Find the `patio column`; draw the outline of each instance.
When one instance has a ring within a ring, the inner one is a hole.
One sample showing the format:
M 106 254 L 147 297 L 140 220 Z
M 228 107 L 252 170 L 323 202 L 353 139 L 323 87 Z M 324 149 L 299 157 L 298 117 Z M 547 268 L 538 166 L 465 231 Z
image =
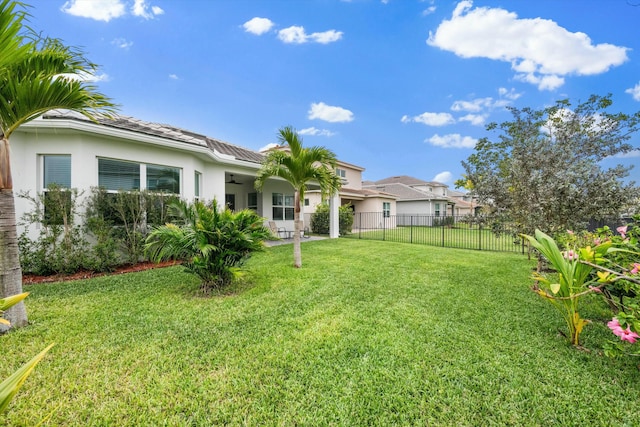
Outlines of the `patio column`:
M 339 238 L 339 211 L 338 209 L 340 205 L 340 198 L 339 193 L 330 197 L 329 205 L 330 207 L 330 219 L 329 238 Z

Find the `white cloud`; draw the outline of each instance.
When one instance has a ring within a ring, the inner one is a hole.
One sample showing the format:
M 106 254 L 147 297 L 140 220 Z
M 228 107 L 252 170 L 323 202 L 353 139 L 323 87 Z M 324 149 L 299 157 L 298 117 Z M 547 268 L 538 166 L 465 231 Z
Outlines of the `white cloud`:
M 612 157 L 619 158 L 640 158 L 640 149 L 636 149 L 625 153 L 618 154 L 614 156 Z
M 106 82 L 110 81 L 110 77 L 105 73 L 99 74 L 95 74 L 84 72 L 80 72 L 78 73 L 65 73 L 57 75 L 56 77 L 68 79 L 87 83 Z
M 125 0 L 67 0 L 60 9 L 64 12 L 75 16 L 108 22 L 112 19 L 121 17 L 127 14 Z M 147 19 L 151 19 L 158 15 L 164 14 L 164 10 L 159 7 L 147 5 L 146 0 L 134 0 L 131 10 L 132 15 Z
M 134 4 L 131 9 L 133 15 L 147 19 L 152 19 L 156 16 L 164 13 L 164 10 L 159 7 L 155 6 L 149 6 L 146 2 L 146 0 L 134 0 Z
M 62 5 L 61 10 L 65 13 L 80 17 L 93 19 L 95 20 L 109 22 L 111 19 L 120 17 L 126 14 L 125 3 L 121 0 L 69 0 Z
M 346 109 L 335 106 L 330 106 L 322 102 L 317 103 L 312 103 L 311 108 L 308 112 L 308 119 L 317 119 L 329 122 L 350 122 L 354 120 L 353 113 Z
M 424 124 L 428 126 L 442 126 L 449 125 L 455 123 L 455 120 L 451 114 L 447 113 L 437 113 L 425 112 L 418 116 L 410 117 L 406 115 L 401 118 L 401 122 L 405 123 L 412 122 L 420 123 Z
M 169 78 L 173 80 L 179 80 L 179 77 L 175 74 L 169 74 Z
M 456 112 L 463 111 L 474 113 L 480 112 L 486 109 L 492 109 L 507 106 L 510 102 L 506 100 L 495 100 L 489 96 L 485 98 L 478 98 L 471 101 L 456 101 L 451 105 L 451 110 Z
M 257 35 L 261 35 L 270 31 L 274 24 L 272 21 L 266 18 L 255 17 L 248 21 L 243 24 L 245 31 Z
M 634 100 L 639 101 L 640 101 L 640 83 L 637 83 L 635 87 L 625 90 L 625 93 L 627 93 L 631 94 Z
M 442 172 L 437 174 L 432 180 L 433 181 L 446 184 L 450 183 L 453 177 L 452 173 L 448 171 L 444 171 Z
M 119 48 L 127 50 L 133 45 L 133 42 L 127 40 L 123 38 L 116 38 L 110 43 L 113 45 Z
M 309 127 L 311 128 L 306 128 L 299 131 L 298 133 L 301 135 L 321 136 L 325 136 L 330 137 L 335 135 L 335 132 L 330 131 L 325 129 L 318 129 L 314 127 Z
M 270 143 L 262 147 L 257 151 L 261 152 L 264 152 L 276 147 L 278 147 L 278 144 L 276 143 Z
M 500 8 L 478 7 L 474 9 L 472 0 L 466 0 L 459 2 L 450 19 L 442 21 L 435 33 L 430 33 L 427 43 L 432 46 L 452 52 L 463 58 L 471 58 L 478 57 L 509 62 L 520 80 L 537 85 L 540 90 L 551 90 L 560 87 L 564 82 L 564 75 L 591 75 L 604 73 L 611 68 L 627 61 L 627 48 L 606 43 L 596 44 L 583 32 L 572 33 L 551 20 L 539 18 L 531 19 L 521 19 L 514 13 Z
M 483 114 L 468 114 L 464 116 L 459 118 L 459 121 L 465 121 L 470 123 L 471 125 L 480 126 L 484 125 L 485 122 L 487 118 L 487 116 Z
M 500 96 L 513 101 L 519 99 L 522 95 L 522 93 L 517 93 L 514 88 L 508 89 L 502 87 L 498 89 Z
M 422 14 L 423 16 L 427 16 L 434 13 L 436 10 L 437 9 L 436 6 L 431 6 L 424 10 L 423 10 Z
M 437 134 L 424 141 L 438 147 L 449 148 L 474 148 L 476 144 L 477 140 L 468 136 L 463 137 L 459 134 L 450 134 L 441 136 Z
M 299 44 L 306 43 L 310 41 L 319 43 L 326 44 L 340 40 L 342 38 L 343 32 L 334 30 L 330 30 L 323 32 L 317 32 L 310 34 L 306 34 L 304 27 L 300 26 L 293 26 L 283 29 L 278 32 L 278 38 L 285 43 L 292 43 Z

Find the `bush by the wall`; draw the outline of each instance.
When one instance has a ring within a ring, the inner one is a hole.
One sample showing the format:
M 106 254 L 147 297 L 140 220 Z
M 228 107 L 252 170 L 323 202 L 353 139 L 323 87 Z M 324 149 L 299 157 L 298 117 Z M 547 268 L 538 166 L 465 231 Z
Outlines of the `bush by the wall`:
M 311 215 L 311 229 L 313 233 L 320 234 L 329 234 L 330 230 L 330 213 L 329 204 L 324 203 L 317 206 L 315 213 Z M 345 235 L 351 233 L 354 219 L 353 216 L 353 212 L 350 205 L 344 205 L 339 207 L 339 231 L 340 235 Z
M 78 212 L 78 191 L 74 189 L 66 189 L 51 184 L 46 191 L 32 196 L 27 192 L 21 193 L 17 196 L 26 199 L 32 203 L 33 209 L 21 216 L 19 224 L 25 228 L 18 239 L 21 266 L 24 272 L 42 275 L 46 275 L 75 272 L 86 267 L 89 262 L 88 245 Z M 36 238 L 31 238 L 28 229 L 38 229 L 38 234 Z

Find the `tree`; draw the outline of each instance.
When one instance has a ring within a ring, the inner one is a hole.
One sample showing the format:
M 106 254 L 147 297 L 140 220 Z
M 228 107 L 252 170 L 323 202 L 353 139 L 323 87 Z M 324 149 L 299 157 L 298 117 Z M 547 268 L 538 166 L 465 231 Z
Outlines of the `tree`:
M 24 26 L 26 13 L 21 4 L 11 0 L 0 0 L 0 73 L 0 283 L 1 297 L 22 293 L 21 272 L 18 251 L 13 186 L 10 165 L 10 149 L 9 138 L 19 126 L 52 109 L 66 109 L 76 111 L 92 119 L 100 112 L 109 113 L 115 108 L 109 99 L 98 92 L 96 87 L 84 80 L 96 70 L 96 65 L 87 60 L 82 52 L 74 48 L 64 46 L 59 40 L 40 37 Z M 4 314 L 14 327 L 24 326 L 27 322 L 26 308 L 20 302 Z
M 612 104 L 611 96 L 593 96 L 573 109 L 569 100 L 558 101 L 555 105 L 540 110 L 509 108 L 514 120 L 487 125 L 487 130 L 500 132 L 497 142 L 484 137 L 475 145 L 475 153 L 462 163 L 466 171 L 465 178 L 455 184 L 470 189 L 485 206 L 515 222 L 520 232 L 531 235 L 538 228 L 549 233 L 583 227 L 591 219 L 601 219 L 619 214 L 640 192 L 633 182 L 624 184 L 623 179 L 628 176 L 630 167 L 619 166 L 604 170 L 600 164 L 603 159 L 634 150 L 628 141 L 640 124 L 640 112 L 630 115 L 606 112 Z
M 173 202 L 170 206 L 171 215 L 179 219 L 177 224 L 171 223 L 154 228 L 147 238 L 145 249 L 151 260 L 157 262 L 169 259 L 177 259 L 185 261 L 183 265 L 189 273 L 194 274 L 202 280 L 202 288 L 205 293 L 228 285 L 239 272 L 239 267 L 249 258 L 252 253 L 263 249 L 263 241 L 271 236 L 270 230 L 263 226 L 264 219 L 251 210 L 233 212 L 228 209 L 220 209 L 215 199 L 209 207 L 197 200 L 192 206 L 182 201 Z
M 294 201 L 294 233 L 293 237 L 294 259 L 294 265 L 297 269 L 302 266 L 300 242 L 300 233 L 301 229 L 300 218 L 301 207 L 307 187 L 310 182 L 316 183 L 320 186 L 322 197 L 335 194 L 341 188 L 341 179 L 335 174 L 336 158 L 334 153 L 326 148 L 317 146 L 309 147 L 303 147 L 303 141 L 293 127 L 287 126 L 278 131 L 278 142 L 282 145 L 286 145 L 287 150 L 273 150 L 268 152 L 258 173 L 255 183 L 255 187 L 258 191 L 262 190 L 267 179 L 274 176 L 282 178 L 291 184 L 295 192 Z

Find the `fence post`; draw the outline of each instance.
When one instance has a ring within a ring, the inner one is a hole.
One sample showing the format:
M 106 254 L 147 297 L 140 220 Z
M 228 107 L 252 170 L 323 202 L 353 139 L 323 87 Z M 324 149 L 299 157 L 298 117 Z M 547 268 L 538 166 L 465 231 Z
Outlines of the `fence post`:
M 413 215 L 410 215 L 410 243 L 413 243 L 412 235 L 413 233 Z
M 441 223 L 442 231 L 442 247 L 445 247 L 445 224 L 444 218 Z
M 383 239 L 381 240 L 385 241 L 386 240 L 385 237 L 386 231 L 385 216 L 383 211 L 382 214 L 382 221 L 383 235 Z
M 359 229 L 358 238 L 361 239 L 362 225 L 362 212 L 359 212 Z
M 479 235 L 478 244 L 478 250 L 482 250 L 482 233 L 483 235 L 482 223 L 479 223 L 478 232 L 479 230 L 478 237 Z

